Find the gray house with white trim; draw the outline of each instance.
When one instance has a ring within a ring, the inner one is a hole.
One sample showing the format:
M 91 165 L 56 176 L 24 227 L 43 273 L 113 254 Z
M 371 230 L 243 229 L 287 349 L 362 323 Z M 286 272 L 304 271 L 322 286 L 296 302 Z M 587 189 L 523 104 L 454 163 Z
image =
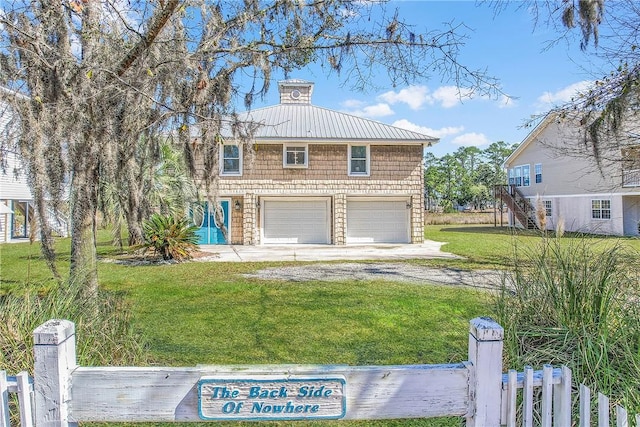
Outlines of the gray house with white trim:
M 617 141 L 614 148 L 602 148 L 600 164 L 596 162 L 593 152 L 586 148 L 578 125 L 569 118 L 561 118 L 551 113 L 532 131 L 505 162 L 513 195 L 527 201 L 531 215 L 529 219 L 518 212 L 522 206 L 509 205 L 510 223 L 517 226 L 526 226 L 528 222 L 549 230 L 560 228 L 566 231 L 611 235 L 640 236 L 640 138 L 626 135 L 623 141 Z M 544 215 L 535 214 L 543 208 Z
M 194 222 L 200 226 L 201 244 L 227 243 L 251 245 L 266 244 L 329 244 L 338 245 L 364 243 L 420 243 L 424 240 L 423 179 L 423 149 L 437 142 L 436 138 L 344 113 L 316 106 L 311 103 L 314 83 L 302 80 L 279 81 L 280 104 L 244 113 L 239 119 L 259 125 L 250 148 L 228 136 L 219 147 L 219 179 L 217 183 L 217 194 L 222 206 L 230 242 L 221 234 L 214 214 L 207 209 L 194 216 Z

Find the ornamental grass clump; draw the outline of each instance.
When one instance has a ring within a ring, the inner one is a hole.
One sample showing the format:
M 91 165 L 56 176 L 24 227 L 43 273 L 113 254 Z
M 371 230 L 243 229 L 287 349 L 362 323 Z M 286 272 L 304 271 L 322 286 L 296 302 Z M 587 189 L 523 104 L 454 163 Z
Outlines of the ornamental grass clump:
M 76 350 L 78 364 L 85 366 L 120 366 L 148 364 L 149 360 L 143 340 L 133 329 L 129 309 L 121 296 L 100 290 L 96 299 L 88 299 L 82 286 L 65 283 L 45 291 L 27 288 L 22 292 L 9 293 L 0 295 L 0 370 L 6 370 L 8 375 L 14 375 L 22 371 L 26 371 L 33 375 L 34 358 L 33 353 L 33 332 L 38 326 L 51 319 L 67 319 L 74 322 L 77 340 Z M 9 406 L 13 425 L 18 425 L 18 414 L 16 401 L 12 400 Z
M 51 319 L 67 319 L 75 322 L 77 341 L 77 357 L 80 364 L 92 366 L 109 366 L 142 363 L 146 361 L 145 351 L 140 338 L 133 330 L 130 319 L 130 313 L 125 302 L 120 296 L 101 290 L 96 300 L 87 300 L 81 286 L 63 284 L 59 287 L 43 292 L 30 290 L 20 293 L 11 293 L 0 296 L 0 369 L 5 370 L 12 375 L 24 370 L 31 372 L 33 365 L 33 332 L 38 326 Z
M 569 238 L 548 238 L 541 238 L 539 245 L 528 248 L 515 247 L 512 275 L 506 276 L 502 288 L 495 301 L 497 319 L 505 329 L 505 363 L 508 367 L 521 369 L 526 365 L 541 368 L 543 364 L 566 365 L 573 370 L 574 385 L 581 383 L 610 396 L 612 403 L 618 403 L 635 412 L 640 411 L 640 268 L 640 254 L 619 241 L 589 237 Z
M 149 220 L 145 221 L 143 225 L 144 241 L 143 247 L 147 250 L 153 250 L 155 254 L 161 255 L 164 260 L 172 260 L 179 261 L 190 259 L 192 252 L 197 249 L 198 237 L 196 233 L 198 227 L 194 226 L 188 218 L 169 215 L 153 214 Z

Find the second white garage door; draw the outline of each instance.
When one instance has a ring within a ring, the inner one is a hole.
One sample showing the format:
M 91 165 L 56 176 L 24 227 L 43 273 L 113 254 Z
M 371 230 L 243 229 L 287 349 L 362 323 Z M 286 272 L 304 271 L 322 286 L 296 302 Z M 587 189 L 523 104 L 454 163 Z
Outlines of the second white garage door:
M 408 200 L 378 200 L 369 199 L 365 200 L 347 200 L 347 243 L 410 243 L 410 211 L 407 207 Z
M 269 244 L 330 244 L 330 224 L 329 217 L 330 203 L 328 198 L 322 199 L 288 199 L 284 200 L 268 199 L 263 201 L 262 243 Z

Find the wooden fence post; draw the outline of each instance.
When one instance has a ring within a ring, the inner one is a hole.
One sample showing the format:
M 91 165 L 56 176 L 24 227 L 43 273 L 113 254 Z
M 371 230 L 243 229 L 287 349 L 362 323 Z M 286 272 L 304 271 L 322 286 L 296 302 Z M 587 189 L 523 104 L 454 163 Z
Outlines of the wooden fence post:
M 75 425 L 69 422 L 69 412 L 68 407 L 70 398 L 71 372 L 76 368 L 75 329 L 74 323 L 67 320 L 49 320 L 34 330 L 34 354 L 35 360 L 34 373 L 35 411 L 36 427 L 65 427 Z
M 501 419 L 502 367 L 502 356 L 504 331 L 502 327 L 492 319 L 483 317 L 471 319 L 469 337 L 469 360 L 472 365 L 472 373 L 470 381 L 470 410 L 466 420 L 467 427 L 499 427 Z

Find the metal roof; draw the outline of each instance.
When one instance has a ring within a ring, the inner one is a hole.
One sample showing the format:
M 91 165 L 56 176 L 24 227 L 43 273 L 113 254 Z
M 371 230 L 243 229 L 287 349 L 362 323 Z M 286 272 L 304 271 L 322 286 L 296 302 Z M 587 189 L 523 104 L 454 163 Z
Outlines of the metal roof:
M 248 122 L 260 125 L 253 138 L 257 141 L 262 142 L 290 140 L 313 142 L 345 142 L 356 141 L 360 142 L 433 144 L 437 142 L 437 138 L 349 114 L 307 104 L 281 104 L 259 109 L 239 114 L 239 121 Z

